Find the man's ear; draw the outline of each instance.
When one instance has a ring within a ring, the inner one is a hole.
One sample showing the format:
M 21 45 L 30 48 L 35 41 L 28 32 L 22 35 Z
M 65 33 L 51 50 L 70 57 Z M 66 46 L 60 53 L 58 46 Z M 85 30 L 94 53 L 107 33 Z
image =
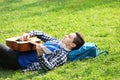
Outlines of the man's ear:
M 76 47 L 76 44 L 75 43 L 71 43 L 71 47 L 74 47 L 72 48 Z

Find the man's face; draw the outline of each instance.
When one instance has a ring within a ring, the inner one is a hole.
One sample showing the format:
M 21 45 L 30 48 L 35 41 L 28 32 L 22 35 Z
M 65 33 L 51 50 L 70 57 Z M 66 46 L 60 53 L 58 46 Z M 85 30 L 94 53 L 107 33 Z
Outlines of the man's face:
M 66 46 L 70 46 L 74 44 L 73 42 L 75 37 L 76 37 L 76 34 L 74 33 L 70 33 L 72 34 L 67 35 L 64 37 L 63 38 L 61 41 L 64 43 L 65 43 Z

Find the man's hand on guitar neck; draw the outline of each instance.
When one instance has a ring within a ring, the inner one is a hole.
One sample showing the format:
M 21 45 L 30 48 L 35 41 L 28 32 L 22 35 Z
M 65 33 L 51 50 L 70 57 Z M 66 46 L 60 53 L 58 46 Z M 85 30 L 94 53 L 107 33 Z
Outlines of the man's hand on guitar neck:
M 43 45 L 38 43 L 36 43 L 36 50 L 39 57 L 42 57 L 43 53 L 42 48 Z

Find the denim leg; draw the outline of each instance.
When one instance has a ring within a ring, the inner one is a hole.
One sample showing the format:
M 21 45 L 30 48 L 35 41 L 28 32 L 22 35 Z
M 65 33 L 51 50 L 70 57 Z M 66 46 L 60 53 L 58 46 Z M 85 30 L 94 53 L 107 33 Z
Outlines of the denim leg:
M 1 43 L 0 44 L 0 67 L 11 69 L 19 69 L 20 67 L 18 61 L 18 53 L 7 46 Z

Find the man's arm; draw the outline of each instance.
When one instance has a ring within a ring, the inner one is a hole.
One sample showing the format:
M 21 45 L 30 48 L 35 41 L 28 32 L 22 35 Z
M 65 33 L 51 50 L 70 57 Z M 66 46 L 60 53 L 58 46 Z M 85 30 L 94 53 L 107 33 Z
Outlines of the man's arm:
M 54 68 L 63 64 L 67 61 L 67 52 L 63 50 L 59 50 L 55 52 L 55 53 L 51 58 L 47 60 L 44 56 L 40 57 L 39 58 L 39 63 L 43 70 L 44 69 L 46 71 L 54 69 Z
M 35 36 L 42 40 L 44 42 L 49 41 L 56 40 L 56 38 L 54 38 L 41 31 L 34 30 L 23 34 L 20 39 L 23 41 L 26 40 L 28 40 L 30 37 Z
M 56 38 L 54 38 L 41 31 L 34 30 L 29 32 L 31 34 L 29 35 L 36 36 L 40 39 L 45 42 L 47 41 L 56 40 Z
M 52 70 L 53 69 L 58 66 L 63 65 L 67 60 L 67 53 L 69 52 L 62 50 L 58 50 L 53 53 L 54 54 L 51 58 L 47 59 L 46 60 L 45 55 L 42 55 L 42 57 L 39 57 L 39 62 L 37 63 L 33 63 L 33 64 L 28 66 L 27 69 L 30 70 L 37 70 L 42 69 L 46 71 Z M 39 63 L 39 64 L 38 65 L 38 63 Z

